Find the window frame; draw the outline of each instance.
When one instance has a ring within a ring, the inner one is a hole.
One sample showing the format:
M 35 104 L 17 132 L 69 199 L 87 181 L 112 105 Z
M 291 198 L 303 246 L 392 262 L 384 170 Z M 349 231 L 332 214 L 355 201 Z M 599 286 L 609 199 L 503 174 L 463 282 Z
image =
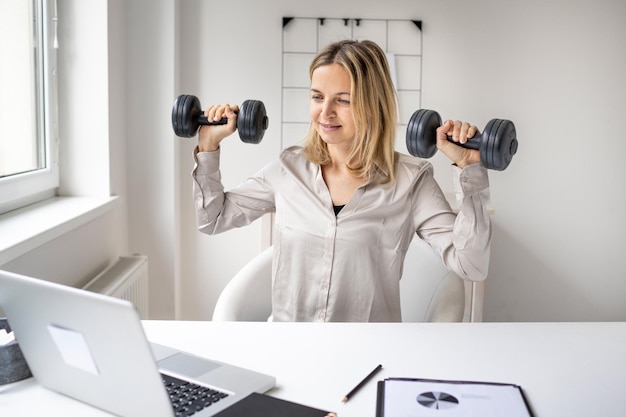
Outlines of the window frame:
M 37 129 L 40 141 L 39 150 L 43 157 L 45 167 L 35 170 L 0 178 L 0 214 L 55 196 L 59 185 L 58 140 L 57 67 L 57 13 L 56 0 L 31 0 L 33 4 L 34 21 L 33 28 L 36 39 L 36 69 L 37 75 L 35 79 L 37 95 Z

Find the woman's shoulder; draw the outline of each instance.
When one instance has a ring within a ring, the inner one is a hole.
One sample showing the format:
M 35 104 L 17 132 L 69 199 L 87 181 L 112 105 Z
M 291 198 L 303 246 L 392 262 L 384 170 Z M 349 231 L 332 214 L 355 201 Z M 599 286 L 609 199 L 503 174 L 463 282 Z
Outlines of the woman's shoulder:
M 428 161 L 423 159 L 396 152 L 395 175 L 395 181 L 397 189 L 413 189 L 420 186 L 426 182 L 434 181 L 434 173 L 432 164 Z
M 303 158 L 302 146 L 293 145 L 286 148 L 281 151 L 280 155 L 280 159 L 287 158 Z
M 403 171 L 413 173 L 414 175 L 418 175 L 426 171 L 431 171 L 432 173 L 433 167 L 429 161 L 398 152 L 396 152 L 396 170 L 398 175 Z
M 282 164 L 293 165 L 298 165 L 298 166 L 310 164 L 305 155 L 301 146 L 291 146 L 282 150 L 279 156 L 279 160 L 280 160 Z
M 319 169 L 318 165 L 311 162 L 305 156 L 301 146 L 291 146 L 282 150 L 279 156 L 278 162 L 282 169 L 287 172 L 297 173 L 308 172 L 306 173 L 315 172 Z

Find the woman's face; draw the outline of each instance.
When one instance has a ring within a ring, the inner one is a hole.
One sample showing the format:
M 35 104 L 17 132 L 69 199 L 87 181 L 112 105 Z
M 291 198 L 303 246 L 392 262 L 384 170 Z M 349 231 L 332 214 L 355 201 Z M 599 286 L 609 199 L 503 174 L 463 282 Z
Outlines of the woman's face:
M 340 64 L 331 64 L 318 67 L 313 72 L 311 82 L 311 91 L 310 110 L 311 120 L 322 139 L 329 145 L 342 145 L 351 146 L 355 136 L 356 129 L 350 102 L 351 81 L 349 75 Z

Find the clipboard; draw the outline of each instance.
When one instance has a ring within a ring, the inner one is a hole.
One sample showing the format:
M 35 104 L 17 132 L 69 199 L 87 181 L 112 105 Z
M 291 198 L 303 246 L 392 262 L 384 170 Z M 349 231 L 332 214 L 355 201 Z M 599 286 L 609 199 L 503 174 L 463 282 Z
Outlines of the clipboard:
M 484 417 L 496 416 L 519 417 L 534 417 L 528 402 L 520 385 L 504 383 L 404 378 L 388 378 L 378 382 L 377 391 L 376 417 L 398 417 L 402 416 L 423 417 L 440 417 L 445 409 L 446 417 L 474 415 L 480 415 Z

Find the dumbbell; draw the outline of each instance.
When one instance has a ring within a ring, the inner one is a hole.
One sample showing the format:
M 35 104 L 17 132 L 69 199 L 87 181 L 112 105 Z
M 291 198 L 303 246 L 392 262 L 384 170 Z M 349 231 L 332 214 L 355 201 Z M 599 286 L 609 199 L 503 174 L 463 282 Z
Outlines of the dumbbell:
M 479 150 L 481 163 L 485 168 L 502 171 L 508 167 L 514 154 L 517 152 L 518 144 L 515 127 L 512 121 L 501 119 L 492 119 L 487 124 L 482 134 L 478 132 L 464 144 L 454 143 L 468 149 Z M 442 122 L 441 118 L 437 112 L 432 110 L 420 109 L 413 114 L 407 126 L 406 139 L 406 144 L 410 154 L 422 158 L 430 158 L 437 152 L 437 136 L 436 129 L 441 126 Z M 447 140 L 452 141 L 450 135 Z
M 192 138 L 195 134 L 201 125 L 220 125 L 227 124 L 228 119 L 224 118 L 218 121 L 208 121 L 197 97 L 192 95 L 179 95 L 174 102 L 172 110 L 172 124 L 175 134 L 180 137 Z M 255 100 L 247 100 L 243 102 L 237 115 L 237 129 L 241 140 L 246 143 L 256 144 L 260 143 L 268 126 L 268 119 L 263 102 Z

